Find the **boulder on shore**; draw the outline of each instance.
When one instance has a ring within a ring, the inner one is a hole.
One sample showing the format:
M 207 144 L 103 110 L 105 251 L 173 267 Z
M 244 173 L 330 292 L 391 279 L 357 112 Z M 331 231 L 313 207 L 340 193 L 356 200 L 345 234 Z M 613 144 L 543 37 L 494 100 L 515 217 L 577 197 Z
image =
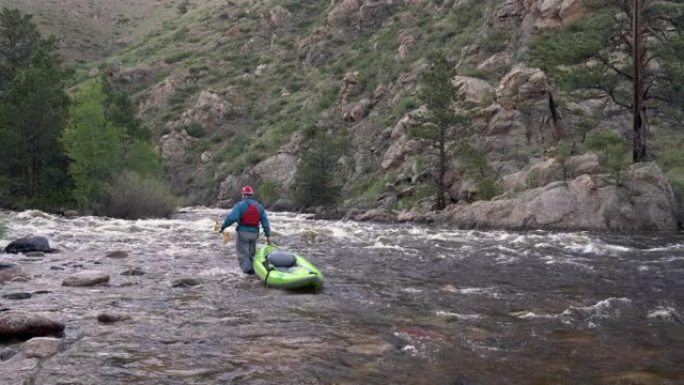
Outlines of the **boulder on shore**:
M 49 253 L 57 250 L 50 248 L 48 240 L 44 237 L 36 236 L 31 237 L 25 237 L 14 241 L 7 245 L 4 250 L 5 253 L 15 254 L 39 251 Z
M 557 181 L 538 188 L 523 191 L 515 195 L 504 195 L 489 201 L 478 201 L 472 204 L 455 204 L 436 216 L 438 221 L 466 228 L 497 228 L 520 229 L 625 231 L 676 230 L 675 208 L 676 204 L 673 192 L 665 176 L 655 163 L 641 163 L 632 165 L 626 173 L 625 183 L 621 186 L 616 185 L 607 174 L 593 175 L 583 174 L 568 182 Z

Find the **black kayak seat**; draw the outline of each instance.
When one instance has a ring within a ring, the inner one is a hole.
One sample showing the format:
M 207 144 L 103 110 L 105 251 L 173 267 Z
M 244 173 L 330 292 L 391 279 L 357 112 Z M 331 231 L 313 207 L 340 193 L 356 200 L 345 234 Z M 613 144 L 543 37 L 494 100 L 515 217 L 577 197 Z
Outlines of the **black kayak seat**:
M 283 251 L 274 251 L 268 254 L 267 259 L 274 267 L 283 268 L 287 268 L 292 267 L 296 265 L 296 258 L 294 254 L 289 252 Z

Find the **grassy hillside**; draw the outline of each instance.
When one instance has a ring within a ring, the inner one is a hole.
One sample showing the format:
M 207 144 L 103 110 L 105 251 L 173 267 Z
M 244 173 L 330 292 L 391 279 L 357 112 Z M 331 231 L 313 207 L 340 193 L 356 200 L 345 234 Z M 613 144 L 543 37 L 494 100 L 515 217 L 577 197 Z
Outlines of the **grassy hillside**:
M 188 132 L 201 140 L 188 157 L 187 163 L 197 163 L 201 152 L 209 151 L 218 154 L 213 157 L 204 181 L 191 181 L 213 189 L 226 175 L 237 175 L 271 155 L 290 140 L 295 132 L 326 128 L 350 135 L 352 142 L 381 154 L 389 145 L 380 132 L 397 123 L 405 113 L 419 106 L 415 88 L 431 54 L 441 49 L 454 60 L 460 58 L 465 47 L 480 38 L 481 47 L 475 56 L 483 58 L 505 48 L 510 41 L 505 34 L 484 25 L 499 3 L 495 0 L 435 3 L 430 1 L 386 2 L 366 14 L 345 10 L 345 2 L 281 0 L 203 2 L 177 18 L 164 22 L 161 28 L 148 34 L 107 59 L 110 66 L 124 72 L 145 72 L 141 80 L 124 84 L 143 105 L 159 90 L 172 83 L 170 95 L 150 108 L 143 108 L 142 114 L 157 137 L 163 136 L 188 108 L 192 107 L 203 89 L 222 95 L 230 105 L 229 111 L 222 117 L 219 128 L 210 130 L 195 124 L 184 125 Z M 461 73 L 485 78 L 495 83 L 509 68 L 504 67 L 488 72 L 477 70 L 467 62 L 460 65 Z M 361 126 L 352 119 L 343 119 L 345 112 L 364 99 L 373 101 Z M 360 195 L 368 188 L 375 188 L 372 175 L 366 175 L 346 186 Z M 346 100 L 340 94 L 347 73 L 357 73 L 358 84 Z M 483 28 L 492 31 L 482 35 Z
M 163 21 L 174 17 L 177 13 L 176 4 L 179 0 L 158 0 L 154 1 L 138 0 L 119 0 L 115 1 L 95 0 L 1 0 L 0 6 L 19 9 L 23 12 L 32 14 L 42 33 L 55 35 L 61 39 L 61 52 L 70 63 L 90 63 L 106 56 L 143 36 L 150 31 L 157 29 Z

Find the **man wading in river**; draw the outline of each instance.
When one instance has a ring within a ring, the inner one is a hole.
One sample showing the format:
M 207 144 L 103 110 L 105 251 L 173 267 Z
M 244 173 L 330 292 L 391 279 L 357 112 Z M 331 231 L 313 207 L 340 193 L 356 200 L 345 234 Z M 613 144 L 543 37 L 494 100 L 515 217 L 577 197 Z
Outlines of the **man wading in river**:
M 244 273 L 252 275 L 254 274 L 252 263 L 256 250 L 256 244 L 259 234 L 259 225 L 260 223 L 266 236 L 267 244 L 270 244 L 270 226 L 266 212 L 261 204 L 254 199 L 254 189 L 249 186 L 245 186 L 241 191 L 243 200 L 236 204 L 231 210 L 220 229 L 221 234 L 228 227 L 237 221 L 236 238 L 235 244 L 239 263 L 241 268 Z

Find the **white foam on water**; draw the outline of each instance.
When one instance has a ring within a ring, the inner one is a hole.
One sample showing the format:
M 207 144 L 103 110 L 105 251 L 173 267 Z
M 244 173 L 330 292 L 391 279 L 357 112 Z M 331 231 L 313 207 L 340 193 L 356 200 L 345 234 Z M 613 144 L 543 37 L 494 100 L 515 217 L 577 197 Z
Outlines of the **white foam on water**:
M 497 265 L 498 264 L 503 264 L 501 265 L 511 264 L 515 263 L 519 261 L 519 258 L 514 256 L 500 256 L 495 259 Z
M 481 318 L 481 315 L 477 314 L 464 314 L 452 312 L 444 311 L 437 311 L 436 314 L 437 316 L 450 318 L 468 321 L 471 320 L 476 320 Z
M 372 245 L 363 247 L 366 249 L 389 249 L 396 250 L 400 251 L 405 252 L 409 249 L 396 245 L 390 245 L 384 244 L 378 241 L 377 241 Z
M 680 244 L 676 244 L 665 247 L 660 247 L 648 249 L 644 249 L 640 251 L 642 252 L 664 252 L 671 251 L 684 250 L 684 243 Z
M 232 275 L 236 272 L 230 270 L 218 267 L 214 267 L 207 270 L 204 270 L 199 273 L 200 276 L 212 277 L 221 276 Z
M 649 319 L 654 319 L 667 321 L 672 322 L 680 320 L 680 315 L 674 307 L 668 306 L 660 306 L 648 312 L 647 317 Z
M 571 317 L 580 315 L 592 318 L 616 318 L 620 316 L 621 312 L 620 308 L 630 305 L 632 301 L 630 299 L 622 297 L 621 298 L 611 297 L 600 301 L 593 305 L 582 307 L 576 307 L 572 306 L 562 312 L 560 316 Z
M 518 251 L 505 246 L 499 245 L 495 245 L 494 248 L 501 251 L 509 253 L 514 254 L 518 253 Z
M 411 345 L 406 345 L 400 349 L 401 352 L 409 354 L 412 356 L 416 356 L 419 355 L 419 351 L 418 350 L 415 346 Z
M 498 293 L 494 287 L 469 287 L 467 288 L 458 288 L 455 292 L 466 295 L 481 295 L 488 296 L 494 298 L 500 298 L 500 293 Z
M 571 260 L 560 260 L 552 259 L 554 260 L 549 260 L 545 262 L 545 264 L 550 265 L 554 265 L 558 264 L 563 265 L 569 265 L 575 267 L 577 267 L 583 270 L 590 271 L 594 271 L 594 268 L 592 266 Z
M 553 314 L 538 314 L 530 311 L 522 314 L 516 315 L 517 318 L 524 319 L 554 319 L 559 317 L 559 315 Z
M 412 293 L 420 293 L 424 291 L 421 289 L 409 287 L 405 288 L 400 289 L 401 292 Z

